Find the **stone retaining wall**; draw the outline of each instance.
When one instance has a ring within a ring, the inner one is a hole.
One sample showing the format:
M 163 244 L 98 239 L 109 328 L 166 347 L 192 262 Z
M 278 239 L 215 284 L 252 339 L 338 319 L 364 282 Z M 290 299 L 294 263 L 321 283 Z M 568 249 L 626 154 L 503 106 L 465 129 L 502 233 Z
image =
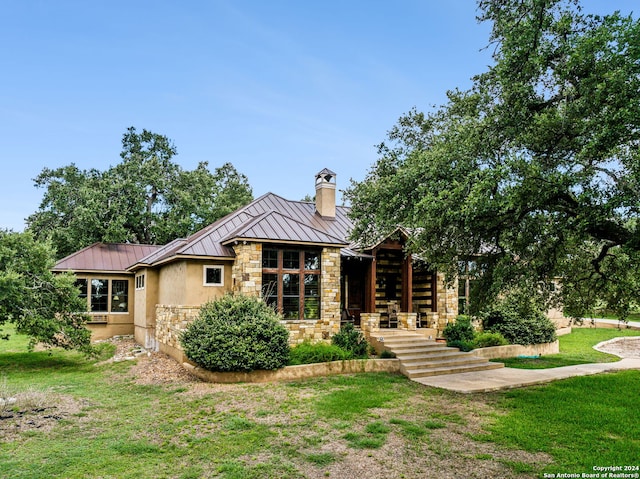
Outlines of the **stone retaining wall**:
M 237 383 L 242 382 L 257 383 L 279 381 L 292 381 L 314 377 L 369 372 L 381 372 L 400 373 L 400 361 L 396 359 L 366 359 L 364 360 L 349 360 L 292 366 L 288 366 L 278 370 L 268 371 L 234 372 L 213 372 L 195 366 L 191 363 L 183 363 L 184 367 L 193 374 L 206 382 L 219 383 Z
M 512 345 L 489 347 L 472 350 L 471 353 L 478 357 L 487 359 L 502 358 L 509 358 L 521 356 L 531 356 L 555 354 L 559 353 L 559 342 L 557 340 L 551 343 L 547 343 L 523 346 L 524 345 Z

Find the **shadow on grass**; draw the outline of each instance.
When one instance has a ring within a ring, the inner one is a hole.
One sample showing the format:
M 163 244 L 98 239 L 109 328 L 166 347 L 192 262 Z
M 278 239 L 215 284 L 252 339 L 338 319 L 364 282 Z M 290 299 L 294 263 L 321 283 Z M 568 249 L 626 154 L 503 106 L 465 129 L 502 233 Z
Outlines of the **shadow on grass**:
M 37 352 L 4 353 L 0 354 L 0 371 L 7 374 L 18 373 L 38 372 L 45 374 L 49 371 L 54 370 L 57 372 L 81 372 L 89 369 L 93 369 L 93 361 L 78 353 L 70 353 L 62 354 L 58 351 L 39 351 Z

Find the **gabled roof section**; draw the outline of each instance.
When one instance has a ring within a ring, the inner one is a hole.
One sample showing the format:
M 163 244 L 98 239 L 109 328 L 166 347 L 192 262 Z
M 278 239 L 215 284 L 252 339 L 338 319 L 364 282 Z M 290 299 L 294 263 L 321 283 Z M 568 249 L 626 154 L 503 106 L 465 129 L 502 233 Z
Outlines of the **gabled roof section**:
M 306 244 L 324 244 L 345 245 L 349 244 L 344 239 L 339 238 L 275 211 L 262 214 L 235 231 L 222 241 L 223 244 L 229 244 L 234 241 L 243 240 L 257 240 L 269 242 L 303 243 Z
M 130 265 L 130 267 L 137 266 L 148 266 L 160 262 L 165 259 L 174 255 L 180 248 L 186 244 L 186 239 L 182 238 L 174 240 L 167 244 L 158 248 L 157 250 L 146 256 L 138 260 L 134 265 Z
M 140 259 L 154 252 L 160 247 L 156 245 L 126 244 L 119 243 L 95 243 L 58 261 L 51 270 L 55 271 L 94 272 L 94 271 L 115 272 L 125 272 L 130 266 L 134 264 Z
M 365 251 L 372 250 L 378 247 L 383 243 L 389 238 L 395 234 L 398 233 L 404 237 L 404 239 L 408 239 L 411 235 L 411 231 L 402 226 L 398 226 L 389 233 L 385 235 L 381 235 L 379 239 L 373 244 L 369 246 L 365 246 L 363 247 L 359 245 L 353 244 L 351 246 L 356 249 Z
M 152 266 L 186 257 L 192 258 L 196 257 L 227 259 L 235 259 L 235 253 L 231 245 L 234 239 L 273 242 L 344 246 L 348 244 L 347 237 L 352 225 L 347 215 L 349 208 L 336 206 L 336 217 L 329 222 L 315 213 L 315 204 L 311 202 L 290 201 L 272 193 L 267 193 L 244 207 L 218 220 L 187 238 L 174 241 L 137 262 L 131 269 L 147 266 Z

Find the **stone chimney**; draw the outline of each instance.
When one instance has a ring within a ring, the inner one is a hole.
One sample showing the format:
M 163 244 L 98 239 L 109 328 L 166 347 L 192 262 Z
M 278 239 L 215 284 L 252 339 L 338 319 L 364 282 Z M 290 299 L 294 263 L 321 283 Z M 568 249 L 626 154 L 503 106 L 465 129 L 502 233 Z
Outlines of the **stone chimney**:
M 335 218 L 336 210 L 336 174 L 326 168 L 316 174 L 315 184 L 316 194 L 315 198 L 316 212 L 325 219 L 330 219 Z

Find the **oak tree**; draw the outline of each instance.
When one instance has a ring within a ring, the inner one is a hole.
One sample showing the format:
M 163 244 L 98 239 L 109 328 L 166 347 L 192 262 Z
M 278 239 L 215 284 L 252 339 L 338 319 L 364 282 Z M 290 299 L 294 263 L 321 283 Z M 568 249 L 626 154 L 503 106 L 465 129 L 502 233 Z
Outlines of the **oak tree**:
M 27 219 L 28 229 L 39 239 L 50 239 L 60 258 L 95 242 L 125 242 L 151 244 L 164 244 L 176 238 L 186 236 L 251 201 L 252 193 L 247 177 L 236 170 L 231 163 L 226 163 L 211 172 L 207 162 L 200 162 L 195 170 L 185 170 L 173 160 L 178 150 L 167 137 L 145 130 L 138 132 L 131 126 L 123 136 L 120 162 L 103 172 L 95 169 L 81 170 L 73 164 L 55 169 L 45 168 L 35 180 L 35 185 L 45 190 L 39 209 Z
M 389 134 L 389 141 L 379 146 L 380 157 L 362 182 L 354 182 L 347 193 L 355 222 L 354 237 L 366 244 L 401 224 L 413 231 L 408 250 L 454 277 L 457 261 L 474 260 L 479 269 L 475 307 L 488 307 L 498 296 L 510 291 L 524 292 L 546 304 L 558 298 L 571 314 L 584 316 L 598 307 L 607 307 L 623 318 L 637 303 L 640 291 L 640 87 L 640 21 L 617 11 L 602 17 L 585 13 L 576 0 L 483 0 L 479 2 L 480 20 L 493 24 L 489 47 L 493 49 L 493 65 L 474 78 L 470 90 L 449 90 L 447 103 L 428 113 L 413 110 L 403 116 Z M 546 285 L 561 277 L 561 289 L 555 292 Z

